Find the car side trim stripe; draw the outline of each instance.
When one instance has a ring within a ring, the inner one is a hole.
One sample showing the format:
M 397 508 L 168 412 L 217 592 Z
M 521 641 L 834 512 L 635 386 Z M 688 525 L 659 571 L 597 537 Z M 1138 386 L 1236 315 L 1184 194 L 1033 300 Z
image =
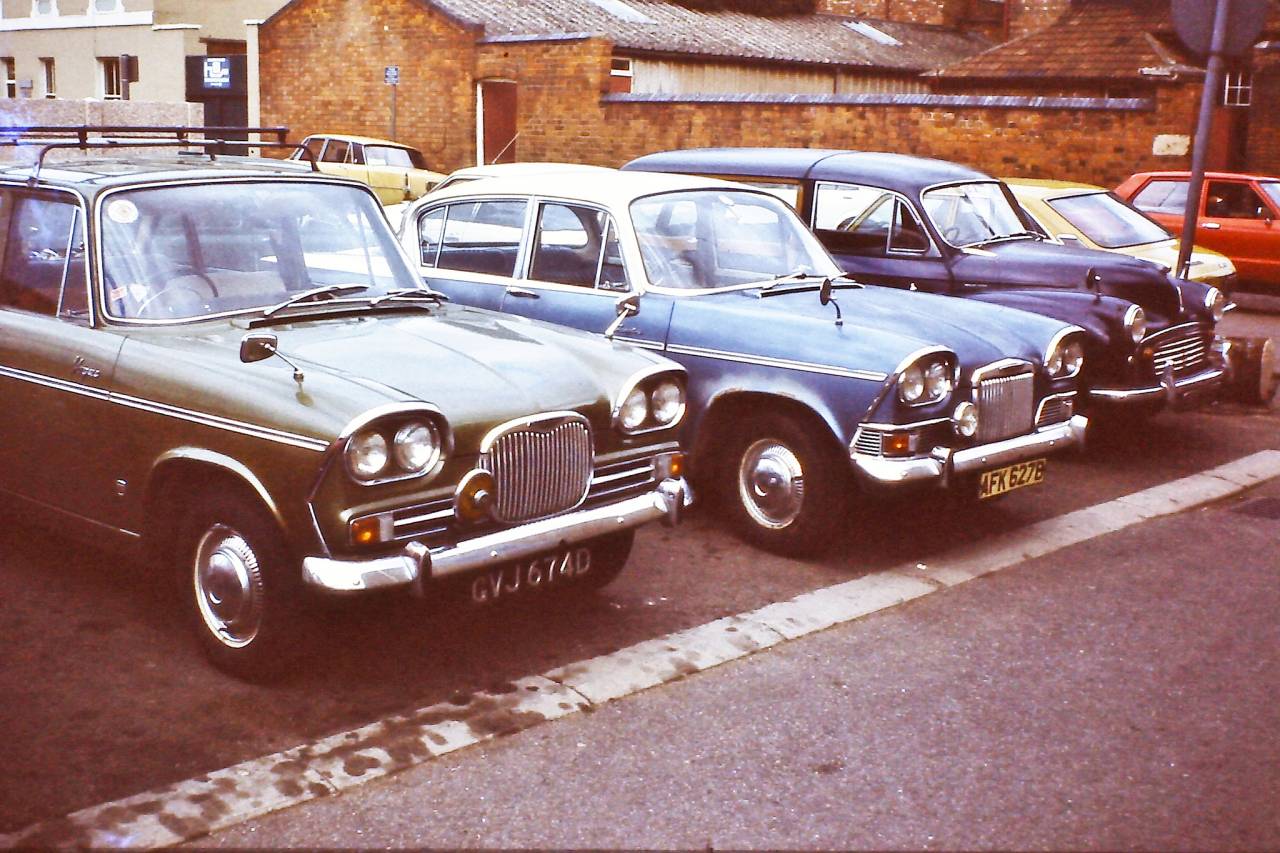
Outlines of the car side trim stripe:
M 881 382 L 888 378 L 888 374 L 880 372 L 851 369 L 813 363 L 698 347 L 672 344 L 667 348 L 668 352 L 737 362 L 835 376 Z
M 304 449 L 322 452 L 328 449 L 329 445 L 326 441 L 166 404 L 125 395 L 7 367 L 0 367 L 0 376 L 6 376 L 17 380 L 161 415 Z

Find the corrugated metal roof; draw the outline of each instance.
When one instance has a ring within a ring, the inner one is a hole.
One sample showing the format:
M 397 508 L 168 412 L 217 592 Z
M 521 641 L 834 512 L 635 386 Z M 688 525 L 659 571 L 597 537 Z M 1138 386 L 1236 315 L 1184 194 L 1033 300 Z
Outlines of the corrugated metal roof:
M 870 21 L 871 25 L 899 45 L 866 36 L 844 25 L 853 18 L 827 14 L 792 15 L 768 17 L 723 10 L 711 11 L 696 10 L 661 0 L 423 0 L 456 20 L 481 27 L 486 39 L 590 32 L 611 38 L 620 52 L 657 53 L 723 59 L 734 59 L 888 69 L 910 73 L 941 68 L 990 47 L 990 42 L 981 36 L 946 28 L 894 22 Z

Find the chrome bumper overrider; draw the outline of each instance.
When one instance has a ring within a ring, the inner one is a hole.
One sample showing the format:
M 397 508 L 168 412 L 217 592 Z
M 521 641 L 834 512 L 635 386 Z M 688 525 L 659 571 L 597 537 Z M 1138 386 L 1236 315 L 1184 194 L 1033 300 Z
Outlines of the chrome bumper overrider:
M 1174 404 L 1183 399 L 1210 391 L 1220 385 L 1226 384 L 1229 379 L 1228 369 L 1224 367 L 1213 367 L 1198 372 L 1194 374 L 1176 379 L 1170 375 L 1162 377 L 1159 385 L 1140 388 L 1093 388 L 1088 391 L 1088 396 L 1093 399 L 1110 403 L 1130 403 L 1155 402 L 1163 397 L 1169 404 Z
M 683 510 L 692 503 L 692 494 L 684 478 L 669 478 L 659 483 L 655 491 L 606 505 L 580 510 L 462 541 L 453 546 L 433 551 L 417 541 L 408 543 L 401 554 L 373 558 L 348 560 L 323 557 L 306 557 L 303 561 L 303 578 L 308 585 L 335 592 L 362 591 L 414 584 L 516 560 L 610 533 L 629 529 L 660 518 L 668 527 L 678 524 Z
M 1085 416 L 1075 415 L 1068 421 L 1047 426 L 1028 434 L 976 447 L 957 450 L 937 447 L 929 457 L 897 459 L 853 453 L 851 459 L 856 469 L 873 481 L 884 484 L 905 483 L 938 480 L 944 488 L 953 476 L 997 467 L 1083 443 L 1088 420 Z

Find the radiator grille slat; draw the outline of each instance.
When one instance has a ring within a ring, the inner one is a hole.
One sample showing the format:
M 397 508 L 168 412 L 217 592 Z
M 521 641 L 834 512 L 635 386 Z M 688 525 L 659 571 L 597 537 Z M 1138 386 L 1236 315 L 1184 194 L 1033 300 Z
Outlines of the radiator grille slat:
M 1206 363 L 1208 344 L 1207 337 L 1198 325 L 1190 325 L 1168 330 L 1153 337 L 1154 351 L 1153 362 L 1157 374 L 1163 374 L 1168 366 L 1172 366 L 1175 376 L 1199 369 Z
M 1031 432 L 1035 415 L 1034 396 L 1034 377 L 1031 372 L 982 380 L 979 385 L 978 396 L 979 428 L 977 438 L 981 444 Z
M 551 515 L 576 507 L 585 496 L 591 480 L 592 468 L 592 444 L 590 431 L 584 418 L 557 418 L 546 422 L 522 425 L 497 437 L 481 460 L 481 466 L 490 472 L 495 480 L 497 497 L 495 517 L 505 523 L 517 523 Z

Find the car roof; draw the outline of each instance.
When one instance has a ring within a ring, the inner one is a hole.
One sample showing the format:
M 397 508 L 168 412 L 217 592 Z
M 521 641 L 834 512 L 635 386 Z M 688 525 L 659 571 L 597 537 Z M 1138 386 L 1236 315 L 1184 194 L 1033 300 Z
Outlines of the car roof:
M 1280 180 L 1280 177 L 1251 173 L 1212 171 L 1206 171 L 1205 175 L 1206 179 L 1228 179 L 1262 181 L 1264 182 Z M 1131 176 L 1130 180 L 1137 178 L 1165 178 L 1188 179 L 1191 172 L 1184 170 L 1167 170 L 1163 171 L 1139 172 Z
M 592 201 L 618 207 L 623 206 L 638 198 L 656 193 L 685 190 L 726 188 L 750 190 L 751 188 L 721 180 L 680 174 L 641 172 L 628 172 L 602 167 L 593 167 L 588 169 L 568 170 L 483 178 L 454 184 L 424 196 L 422 202 L 430 203 L 460 196 L 487 195 L 532 195 Z
M 188 180 L 201 177 L 217 178 L 236 177 L 322 176 L 313 170 L 310 164 L 278 159 L 219 155 L 212 157 L 205 155 L 145 155 L 129 158 L 114 154 L 110 157 L 92 156 L 73 157 L 45 163 L 39 171 L 40 186 L 77 187 L 92 190 L 109 187 L 133 185 L 146 181 Z M 26 181 L 32 176 L 35 167 L 29 163 L 0 164 L 0 179 L 8 178 Z
M 350 134 L 320 132 L 307 135 L 306 139 L 323 138 L 368 145 L 378 145 L 409 149 L 413 149 L 413 146 L 391 140 L 379 138 Z
M 1063 195 L 1079 195 L 1095 193 L 1106 193 L 1111 191 L 1101 186 L 1079 182 L 1059 180 L 1019 178 L 1003 178 L 1002 180 L 1012 188 L 1018 196 L 1022 196 L 1041 199 Z
M 548 161 L 544 162 L 518 162 L 487 164 L 459 168 L 449 173 L 448 178 L 473 178 L 518 176 L 533 174 L 554 173 L 559 174 L 582 170 L 615 171 L 607 167 L 584 164 Z
M 976 180 L 995 180 L 988 175 L 954 162 L 894 153 L 825 149 L 787 148 L 705 148 L 661 152 L 640 157 L 628 164 L 626 168 L 668 170 L 732 176 L 753 176 L 824 180 L 869 180 L 899 189 L 918 191 L 936 184 Z

